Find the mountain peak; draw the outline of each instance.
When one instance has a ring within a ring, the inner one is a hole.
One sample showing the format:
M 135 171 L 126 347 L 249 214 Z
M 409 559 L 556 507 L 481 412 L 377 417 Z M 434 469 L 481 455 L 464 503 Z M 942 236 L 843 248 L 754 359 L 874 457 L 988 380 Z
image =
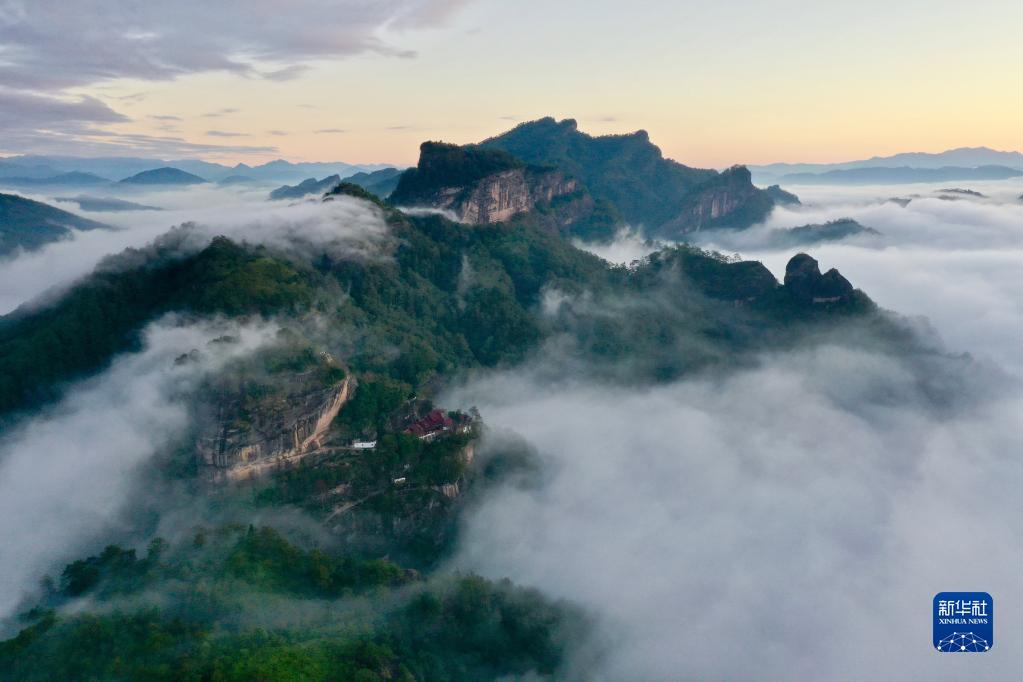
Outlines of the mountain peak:
M 507 185 L 489 184 L 499 197 L 530 195 L 535 190 L 549 202 L 556 196 L 586 194 L 594 222 L 606 231 L 623 222 L 645 228 L 650 235 L 673 236 L 710 227 L 745 227 L 764 218 L 774 202 L 769 195 L 753 186 L 748 168 L 738 165 L 722 173 L 709 169 L 694 169 L 665 158 L 644 129 L 620 135 L 593 136 L 578 130 L 577 120 L 546 117 L 517 125 L 513 129 L 475 145 L 461 146 L 431 141 L 421 144 L 418 167 L 405 172 L 391 198 L 395 203 L 449 208 L 453 197 L 469 191 L 484 178 L 513 169 L 525 171 L 514 193 Z M 571 221 L 561 220 L 559 228 L 580 229 L 580 216 L 573 208 Z M 559 178 L 550 177 L 536 185 L 529 184 L 541 174 L 557 170 Z M 505 220 L 506 210 L 466 213 L 501 217 L 496 220 Z M 523 210 L 537 204 L 532 199 L 513 202 Z
M 187 185 L 205 183 L 209 181 L 196 175 L 169 166 L 143 171 L 123 179 L 119 183 L 128 184 L 165 185 Z

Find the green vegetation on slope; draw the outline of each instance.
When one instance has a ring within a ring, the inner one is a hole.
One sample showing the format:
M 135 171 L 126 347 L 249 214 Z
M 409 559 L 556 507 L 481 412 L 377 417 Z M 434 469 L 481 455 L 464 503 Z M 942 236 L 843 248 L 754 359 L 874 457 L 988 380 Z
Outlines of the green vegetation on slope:
M 550 675 L 564 660 L 560 636 L 566 629 L 584 626 L 577 612 L 549 602 L 535 592 L 471 576 L 425 581 L 385 560 L 361 560 L 318 549 L 301 549 L 270 528 L 198 528 L 191 540 L 174 547 L 154 539 L 144 559 L 113 545 L 95 557 L 70 564 L 43 603 L 25 617 L 30 623 L 15 637 L 0 644 L 0 678 L 24 680 L 88 679 L 167 680 L 478 680 L 533 671 Z M 89 614 L 61 608 L 81 596 L 107 605 Z
M 104 366 L 115 353 L 138 348 L 139 332 L 144 324 L 171 310 L 204 315 L 220 314 L 231 315 L 288 313 L 308 308 L 314 296 L 317 274 L 307 267 L 275 257 L 262 248 L 244 248 L 224 238 L 217 238 L 201 252 L 181 257 L 172 244 L 158 245 L 144 252 L 128 252 L 105 263 L 99 270 L 55 302 L 35 308 L 24 308 L 0 319 L 0 414 L 55 398 L 57 384 L 94 372 Z
M 632 336 L 637 343 L 618 345 L 612 360 L 642 360 L 668 336 L 699 334 L 715 346 L 744 327 L 760 327 L 760 341 L 753 331 L 743 337 L 747 343 L 720 346 L 723 353 L 764 347 L 773 336 L 790 335 L 792 320 L 812 320 L 865 310 L 862 305 L 807 306 L 790 298 L 761 264 L 723 264 L 719 257 L 682 246 L 665 252 L 632 271 L 610 265 L 536 226 L 530 217 L 477 230 L 436 217 L 408 218 L 388 210 L 388 221 L 400 245 L 392 260 L 336 260 L 325 254 L 311 261 L 264 247 L 250 247 L 219 238 L 197 253 L 182 255 L 173 238 L 142 252 L 129 252 L 113 259 L 58 300 L 37 308 L 25 309 L 0 319 L 0 414 L 55 398 L 59 384 L 101 369 L 114 353 L 137 348 L 141 327 L 164 313 L 284 316 L 318 315 L 343 340 L 334 350 L 356 371 L 384 374 L 415 388 L 437 375 L 518 362 L 547 338 L 565 335 L 575 339 L 597 327 Z M 544 313 L 545 291 L 579 299 L 570 318 Z M 337 192 L 366 192 L 358 187 L 342 185 Z M 638 304 L 621 307 L 623 298 Z M 624 318 L 607 314 L 622 309 Z
M 48 205 L 16 195 L 0 194 L 0 257 L 6 256 L 17 249 L 36 250 L 49 243 L 70 237 L 73 230 L 88 230 L 108 227 L 107 226 Z

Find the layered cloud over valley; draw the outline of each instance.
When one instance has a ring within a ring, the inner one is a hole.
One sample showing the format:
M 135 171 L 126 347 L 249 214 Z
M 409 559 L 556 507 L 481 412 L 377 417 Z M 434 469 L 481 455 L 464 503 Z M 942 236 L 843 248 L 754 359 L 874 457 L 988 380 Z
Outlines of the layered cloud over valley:
M 837 334 L 829 342 L 759 357 L 756 366 L 645 389 L 578 378 L 575 383 L 553 382 L 545 359 L 522 371 L 497 373 L 452 391 L 452 402 L 478 405 L 490 426 L 490 446 L 500 448 L 503 433 L 515 432 L 537 448 L 542 474 L 491 492 L 469 516 L 456 567 L 514 579 L 582 604 L 598 617 L 598 635 L 579 649 L 580 679 L 1008 679 L 1023 665 L 1018 634 L 1023 622 L 1013 605 L 1023 600 L 1015 567 L 1021 560 L 1017 490 L 1023 485 L 1019 415 L 1023 407 L 1022 308 L 1016 290 L 1023 260 L 1023 203 L 1016 200 L 1022 188 L 1006 185 L 977 188 L 992 199 L 940 200 L 929 186 L 906 206 L 885 200 L 896 192 L 885 188 L 798 188 L 804 207 L 776 210 L 766 224 L 741 233 L 697 234 L 700 245 L 761 260 L 780 278 L 794 249 L 765 249 L 765 233 L 848 216 L 883 233 L 880 239 L 804 246 L 825 268 L 836 267 L 884 307 L 928 319 L 948 349 L 926 365 Z M 988 590 L 1000 605 L 995 648 L 980 660 L 948 660 L 930 650 L 930 607 L 934 593 L 947 590 Z M 609 260 L 626 263 L 657 247 L 627 233 L 610 245 L 587 247 Z M 944 387 L 946 399 L 937 399 L 927 385 Z
M 457 391 L 452 399 L 479 406 L 497 439 L 505 428 L 523 436 L 538 449 L 543 473 L 530 486 L 506 485 L 470 513 L 457 567 L 512 579 L 580 603 L 597 616 L 600 634 L 580 650 L 589 667 L 593 648 L 601 651 L 598 667 L 577 670 L 584 679 L 963 679 L 963 662 L 940 660 L 929 647 L 931 597 L 940 590 L 987 589 L 1005 608 L 999 612 L 1000 644 L 969 670 L 974 679 L 1005 679 L 1020 667 L 1019 614 L 1009 606 L 1023 599 L 1015 567 L 1022 560 L 1016 490 L 1023 484 L 1018 418 L 1023 401 L 1020 385 L 953 362 L 938 368 L 957 388 L 955 405 L 938 408 L 921 392 L 913 369 L 892 357 L 830 344 L 762 358 L 756 370 L 644 389 L 598 384 L 554 385 L 532 372 L 498 374 Z

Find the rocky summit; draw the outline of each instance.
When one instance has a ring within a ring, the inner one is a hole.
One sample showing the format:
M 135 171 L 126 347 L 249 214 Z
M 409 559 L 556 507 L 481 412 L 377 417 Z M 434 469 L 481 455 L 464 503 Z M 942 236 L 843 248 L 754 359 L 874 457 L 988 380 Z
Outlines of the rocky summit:
M 440 143 L 428 142 L 421 145 L 419 164 L 403 175 L 390 199 L 395 203 L 408 206 L 423 206 L 450 212 L 460 222 L 472 224 L 487 224 L 506 221 L 521 213 L 527 213 L 550 205 L 555 199 L 575 192 L 579 187 L 578 181 L 553 168 L 527 165 L 509 155 L 496 151 L 462 147 Z
M 520 213 L 537 213 L 548 227 L 588 238 L 610 238 L 619 227 L 631 226 L 652 237 L 675 238 L 703 229 L 744 228 L 764 219 L 775 203 L 775 197 L 790 203 L 792 194 L 765 191 L 753 186 L 748 169 L 739 165 L 722 171 L 692 168 L 663 157 L 644 130 L 626 135 L 594 137 L 579 131 L 575 121 L 546 118 L 523 124 L 477 145 L 460 146 L 435 142 L 424 143 L 418 166 L 405 172 L 390 200 L 398 204 L 451 211 L 460 221 L 481 224 L 503 222 Z
M 817 261 L 803 252 L 793 257 L 786 266 L 784 285 L 795 298 L 816 304 L 827 303 L 835 303 L 849 300 L 853 296 L 854 288 L 848 280 L 833 268 L 822 274 Z

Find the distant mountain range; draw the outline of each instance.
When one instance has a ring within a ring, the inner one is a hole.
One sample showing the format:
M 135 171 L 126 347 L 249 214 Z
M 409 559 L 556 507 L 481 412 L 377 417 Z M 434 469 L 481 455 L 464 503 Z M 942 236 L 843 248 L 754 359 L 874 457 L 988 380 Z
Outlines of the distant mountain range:
M 1023 153 L 1012 151 L 1000 151 L 982 147 L 952 149 L 938 153 L 913 152 L 838 163 L 781 163 L 748 166 L 757 184 L 794 184 L 801 183 L 828 184 L 906 182 L 922 182 L 956 180 L 996 179 L 990 176 L 1015 177 L 1006 173 L 1023 170 Z M 923 171 L 941 171 L 945 174 L 936 178 Z M 836 174 L 837 171 L 861 171 L 857 174 Z M 885 176 L 884 169 L 899 171 Z
M 286 185 L 277 188 L 270 192 L 269 198 L 271 200 L 299 199 L 310 194 L 315 194 L 322 195 L 340 183 L 341 179 L 339 175 L 335 174 L 324 178 L 318 181 L 314 178 L 309 178 L 296 185 Z
M 974 168 L 966 167 L 919 168 L 905 167 L 870 167 L 834 170 L 818 173 L 805 172 L 788 174 L 779 178 L 779 183 L 788 185 L 803 184 L 896 184 L 980 180 L 1000 180 L 1023 176 L 1023 171 L 1003 166 L 993 166 L 989 165 Z
M 179 185 L 183 186 L 206 183 L 206 179 L 179 169 L 170 167 L 164 167 L 155 169 L 143 171 L 121 180 L 119 184 L 143 185 Z
M 281 159 L 254 166 L 241 163 L 231 166 L 194 159 L 168 160 L 133 157 L 99 157 L 45 156 L 26 155 L 0 158 L 0 182 L 9 185 L 23 183 L 46 184 L 72 184 L 61 180 L 61 176 L 71 173 L 81 173 L 96 176 L 95 184 L 128 177 L 142 172 L 165 167 L 171 167 L 211 181 L 218 181 L 235 176 L 243 176 L 255 182 L 273 183 L 282 182 L 294 183 L 309 177 L 321 177 L 334 174 L 344 177 L 361 172 L 371 172 L 387 168 L 389 164 L 352 164 L 341 162 L 292 163 Z
M 397 168 L 390 167 L 369 173 L 362 172 L 343 178 L 335 174 L 319 180 L 309 178 L 296 185 L 284 185 L 273 190 L 269 196 L 269 200 L 298 199 L 313 194 L 322 195 L 337 186 L 343 181 L 359 186 L 381 199 L 386 199 L 396 188 L 403 171 Z
M 0 178 L 0 182 L 8 186 L 29 187 L 52 186 L 87 186 L 107 184 L 111 182 L 109 179 L 90 173 L 78 171 L 72 171 L 51 176 L 39 177 L 17 176 Z
M 372 172 L 360 172 L 342 179 L 346 182 L 357 185 L 376 195 L 382 199 L 386 199 L 397 187 L 403 170 L 395 167 L 390 167 Z

